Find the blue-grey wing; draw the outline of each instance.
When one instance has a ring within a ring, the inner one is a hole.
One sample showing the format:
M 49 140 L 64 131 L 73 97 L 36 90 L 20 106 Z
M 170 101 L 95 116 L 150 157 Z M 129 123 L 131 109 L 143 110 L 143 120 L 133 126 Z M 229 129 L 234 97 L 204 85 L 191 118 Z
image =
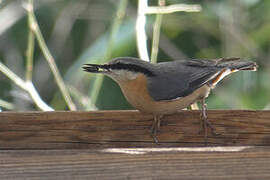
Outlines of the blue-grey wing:
M 205 60 L 200 61 L 194 60 L 188 60 L 186 61 L 174 61 L 170 62 L 160 63 L 155 66 L 156 70 L 156 76 L 152 77 L 148 77 L 148 89 L 150 94 L 153 99 L 157 101 L 164 100 L 170 100 L 175 99 L 180 97 L 184 97 L 190 94 L 197 89 L 206 84 L 223 68 L 216 66 L 215 61 Z

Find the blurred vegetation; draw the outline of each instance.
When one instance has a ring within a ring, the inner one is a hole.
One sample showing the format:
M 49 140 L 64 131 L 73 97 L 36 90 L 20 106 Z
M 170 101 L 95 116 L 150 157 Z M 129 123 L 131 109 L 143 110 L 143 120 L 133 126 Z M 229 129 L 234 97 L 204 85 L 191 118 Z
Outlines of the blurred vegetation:
M 207 100 L 208 107 L 212 109 L 270 109 L 270 0 L 166 0 L 166 5 L 182 3 L 199 4 L 202 8 L 201 12 L 192 13 L 178 12 L 163 15 L 160 28 L 159 49 L 157 57 L 158 62 L 182 59 L 232 57 L 239 57 L 249 60 L 255 60 L 259 65 L 258 72 L 239 72 L 224 79 L 212 92 Z M 82 71 L 81 66 L 85 63 L 104 63 L 115 57 L 124 56 L 139 57 L 136 45 L 136 36 L 137 0 L 109 0 L 105 1 L 93 0 L 80 0 L 76 1 L 66 0 L 34 0 L 34 13 L 42 34 L 50 52 L 53 57 L 70 95 L 78 110 L 107 109 L 128 109 L 132 108 L 125 100 L 117 84 L 107 77 L 102 81 L 101 75 L 93 75 Z M 3 0 L 0 4 L 0 62 L 25 81 L 27 58 L 26 54 L 29 43 L 29 31 L 27 11 L 29 1 Z M 49 106 L 56 110 L 65 110 L 69 109 L 57 84 L 43 53 L 42 48 L 35 37 L 33 56 L 33 69 L 32 82 L 40 96 Z M 23 89 L 19 87 L 2 73 L 0 73 L 0 110 L 39 110 L 30 95 Z M 147 22 L 146 26 L 148 51 L 151 55 L 153 31 L 156 15 L 147 15 Z M 158 0 L 149 0 L 149 6 L 158 6 Z

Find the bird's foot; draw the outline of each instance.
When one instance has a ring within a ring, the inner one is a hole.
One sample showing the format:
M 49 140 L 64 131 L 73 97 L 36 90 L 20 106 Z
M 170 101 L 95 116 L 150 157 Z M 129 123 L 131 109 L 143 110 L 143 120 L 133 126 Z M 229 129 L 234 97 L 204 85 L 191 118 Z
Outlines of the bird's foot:
M 151 129 L 151 135 L 154 141 L 154 142 L 158 144 L 158 141 L 157 134 L 160 128 L 160 117 L 159 116 L 155 116 L 154 119 Z
M 198 134 L 202 134 L 200 133 L 205 132 L 205 125 L 203 124 L 206 124 L 206 128 L 207 128 L 209 127 L 211 131 L 211 134 L 215 136 L 221 135 L 221 134 L 217 132 L 215 127 L 213 126 L 211 122 L 206 119 L 208 118 L 204 119 L 202 116 L 201 118 L 201 123 L 202 121 L 200 128 L 198 132 Z
M 208 133 L 207 130 L 208 132 L 208 126 L 210 129 L 212 134 L 215 135 L 219 135 L 216 131 L 212 124 L 208 121 L 206 112 L 207 106 L 205 103 L 205 99 L 202 99 L 201 102 L 202 110 L 201 117 L 202 121 L 200 122 L 202 122 L 201 127 L 199 132 L 200 134 L 203 130 L 204 132 L 204 138 L 206 147 L 208 145 L 208 141 L 207 137 Z

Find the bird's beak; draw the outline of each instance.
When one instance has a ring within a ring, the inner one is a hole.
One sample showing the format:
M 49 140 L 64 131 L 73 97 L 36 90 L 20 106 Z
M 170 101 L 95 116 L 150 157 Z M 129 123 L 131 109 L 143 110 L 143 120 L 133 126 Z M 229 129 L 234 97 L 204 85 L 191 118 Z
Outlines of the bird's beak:
M 84 66 L 82 67 L 84 71 L 94 73 L 105 73 L 110 72 L 110 70 L 109 65 L 105 64 L 104 65 L 90 64 L 84 64 Z

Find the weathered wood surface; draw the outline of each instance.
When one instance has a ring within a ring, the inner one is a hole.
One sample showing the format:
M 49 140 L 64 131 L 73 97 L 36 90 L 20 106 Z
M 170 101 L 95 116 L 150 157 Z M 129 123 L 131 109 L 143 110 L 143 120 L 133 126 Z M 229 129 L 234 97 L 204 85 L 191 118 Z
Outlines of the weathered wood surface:
M 172 150 L 157 148 L 151 149 L 141 148 L 145 150 L 129 150 L 129 153 L 117 153 L 117 149 L 88 150 L 4 150 L 0 151 L 0 179 L 6 180 L 13 179 L 23 179 L 27 180 L 36 179 L 41 179 L 46 180 L 50 179 L 77 180 L 81 179 L 94 180 L 117 180 L 130 179 L 134 180 L 141 179 L 162 179 L 189 180 L 193 179 L 214 180 L 222 180 L 226 179 L 231 180 L 270 180 L 270 154 L 269 147 L 223 147 L 224 152 L 216 152 L 222 149 L 205 147 L 203 148 L 192 148 L 186 149 L 180 148 Z M 124 149 L 118 149 L 122 152 Z
M 161 129 L 158 135 L 160 143 L 158 144 L 153 143 L 152 137 L 150 135 L 150 127 L 152 123 L 152 116 L 143 114 L 136 111 L 100 111 L 96 112 L 6 112 L 0 113 L 0 149 L 70 149 L 98 148 L 113 147 L 119 148 L 134 147 L 163 147 L 204 146 L 203 134 L 198 134 L 200 127 L 200 111 L 182 111 L 174 115 L 164 116 L 161 122 Z M 208 141 L 210 146 L 245 145 L 251 145 L 270 146 L 270 111 L 253 111 L 231 110 L 219 111 L 221 110 L 210 110 L 208 113 L 208 118 L 216 128 L 217 132 L 222 134 L 218 136 L 209 135 Z
M 25 179 L 29 180 L 34 179 L 106 179 L 110 180 L 133 179 L 204 179 L 211 180 L 234 179 L 255 179 L 266 180 L 270 179 L 270 111 L 253 111 L 228 110 L 224 111 L 208 111 L 208 117 L 221 135 L 217 136 L 209 135 L 209 147 L 205 147 L 203 135 L 198 134 L 200 127 L 200 111 L 183 111 L 177 114 L 164 117 L 161 123 L 161 130 L 159 134 L 160 144 L 154 144 L 149 131 L 153 118 L 149 115 L 141 114 L 136 111 L 110 111 L 88 112 L 23 112 L 19 113 L 11 112 L 0 113 L 0 179 Z

